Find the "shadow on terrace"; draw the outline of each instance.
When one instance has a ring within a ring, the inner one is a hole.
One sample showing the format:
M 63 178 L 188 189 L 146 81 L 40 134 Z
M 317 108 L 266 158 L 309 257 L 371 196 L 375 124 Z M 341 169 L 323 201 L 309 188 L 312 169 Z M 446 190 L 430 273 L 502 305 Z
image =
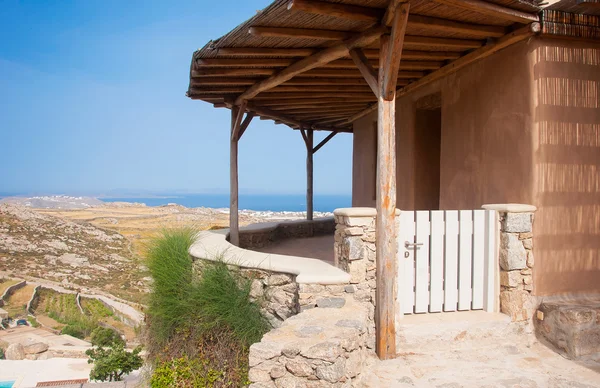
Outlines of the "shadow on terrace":
M 327 217 L 313 220 L 300 220 L 264 223 L 259 223 L 240 228 L 239 237 L 239 247 L 259 252 L 319 259 L 334 265 L 334 242 L 335 222 L 333 217 Z

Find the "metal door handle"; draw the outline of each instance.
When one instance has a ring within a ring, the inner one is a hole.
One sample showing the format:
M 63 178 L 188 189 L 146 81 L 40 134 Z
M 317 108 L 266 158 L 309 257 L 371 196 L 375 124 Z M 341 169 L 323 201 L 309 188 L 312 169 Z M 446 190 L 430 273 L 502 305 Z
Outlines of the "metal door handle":
M 418 248 L 424 244 L 422 243 L 411 243 L 407 241 L 405 241 L 405 248 L 409 249 L 412 248 Z

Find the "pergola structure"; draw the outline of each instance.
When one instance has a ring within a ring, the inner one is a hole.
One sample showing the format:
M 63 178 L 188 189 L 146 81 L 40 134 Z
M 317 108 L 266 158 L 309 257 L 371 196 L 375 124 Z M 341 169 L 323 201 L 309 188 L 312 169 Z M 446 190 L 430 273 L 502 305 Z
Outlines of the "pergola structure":
M 238 245 L 238 142 L 253 118 L 270 119 L 300 131 L 307 147 L 307 218 L 312 219 L 312 155 L 339 132 L 352 132 L 354 121 L 377 110 L 377 186 L 376 251 L 377 256 L 376 349 L 380 359 L 395 357 L 396 249 L 395 212 L 396 208 L 395 99 L 450 74 L 503 48 L 526 39 L 540 32 L 540 2 L 531 0 L 277 0 L 224 36 L 195 52 L 192 59 L 188 97 L 231 109 L 231 167 L 230 241 Z M 313 131 L 331 131 L 317 147 L 313 143 Z

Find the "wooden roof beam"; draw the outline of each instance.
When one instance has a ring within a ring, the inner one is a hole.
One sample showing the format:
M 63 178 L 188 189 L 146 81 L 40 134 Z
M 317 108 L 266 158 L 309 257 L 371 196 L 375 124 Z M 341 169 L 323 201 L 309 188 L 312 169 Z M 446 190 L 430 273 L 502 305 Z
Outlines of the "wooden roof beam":
M 302 57 L 314 54 L 316 50 L 311 48 L 268 48 L 260 47 L 261 48 L 248 47 L 242 48 L 236 47 L 230 48 L 219 48 L 215 50 L 218 56 L 268 56 L 291 57 Z
M 274 74 L 276 70 L 272 68 L 242 68 L 205 68 L 195 69 L 191 71 L 191 77 L 194 78 L 203 77 L 226 76 L 269 76 Z
M 292 49 L 285 48 L 281 49 L 257 48 L 245 47 L 247 48 L 228 48 L 218 49 L 218 58 L 226 56 L 232 58 L 223 58 L 228 59 L 239 57 L 274 57 L 297 58 L 312 55 L 321 49 Z M 454 51 L 433 51 L 407 50 L 403 52 L 403 58 L 408 59 L 429 59 L 436 60 L 457 59 L 461 54 Z M 226 69 L 222 71 L 218 69 L 200 69 L 192 73 L 192 77 L 198 77 L 206 75 L 220 75 L 224 71 L 232 71 L 239 70 L 237 74 L 226 73 L 222 75 L 272 75 L 274 70 L 264 69 L 260 69 L 258 74 L 242 69 Z M 375 49 L 364 49 L 363 51 L 367 58 L 375 59 L 379 58 L 379 50 Z M 222 54 L 221 50 L 226 50 L 226 54 Z
M 314 29 L 279 27 L 258 27 L 250 27 L 248 31 L 251 35 L 262 37 L 296 38 L 305 39 L 332 40 L 344 40 L 350 38 L 357 33 L 332 30 Z
M 365 92 L 339 92 L 341 91 L 333 92 L 310 92 L 306 90 L 302 92 L 270 92 L 262 93 L 255 97 L 255 100 L 271 100 L 283 102 L 284 99 L 305 99 L 308 101 L 318 99 L 336 98 L 346 101 L 362 101 L 367 100 L 372 101 L 374 98 L 371 91 Z
M 420 28 L 438 32 L 449 33 L 462 33 L 477 36 L 482 38 L 493 37 L 502 37 L 506 32 L 504 27 L 500 26 L 481 25 L 455 21 L 441 18 L 432 17 L 417 15 L 409 15 L 408 22 L 408 27 Z
M 278 73 L 254 85 L 241 94 L 236 101 L 236 106 L 244 100 L 251 99 L 261 92 L 275 87 L 297 75 L 330 62 L 347 55 L 350 49 L 367 45 L 379 38 L 385 31 L 384 27 L 377 26 L 369 29 L 360 34 L 341 43 L 323 50 L 317 53 L 300 60 L 289 66 Z
M 459 70 L 470 64 L 487 57 L 502 49 L 526 39 L 539 33 L 541 28 L 539 23 L 531 23 L 531 24 L 514 31 L 506 35 L 498 40 L 468 54 L 432 73 L 404 87 L 396 92 L 396 98 L 403 96 L 423 86 L 427 85 Z M 349 124 L 369 114 L 377 109 L 377 104 L 373 104 L 372 106 L 357 114 L 349 118 L 344 124 Z
M 443 66 L 443 63 L 440 61 L 402 61 L 400 64 L 400 69 L 405 70 L 436 70 Z M 356 68 L 355 63 L 350 60 L 336 60 L 322 66 L 322 67 L 327 68 L 333 68 L 352 69 Z M 375 60 L 370 60 L 369 62 L 373 68 L 379 68 L 379 61 Z
M 439 3 L 449 6 L 464 9 L 486 15 L 500 18 L 514 22 L 527 24 L 533 22 L 539 22 L 539 15 L 528 13 L 481 0 L 433 0 Z
M 271 27 L 251 27 L 248 32 L 256 36 L 288 38 L 305 38 L 329 41 L 334 41 L 346 39 L 356 33 L 332 30 L 303 29 L 299 28 Z M 437 46 L 444 46 L 468 49 L 481 47 L 484 42 L 474 39 L 465 39 L 443 38 L 423 36 L 415 36 L 407 35 L 405 38 L 405 44 L 410 45 L 419 45 L 428 47 Z M 196 60 L 201 62 L 201 59 Z

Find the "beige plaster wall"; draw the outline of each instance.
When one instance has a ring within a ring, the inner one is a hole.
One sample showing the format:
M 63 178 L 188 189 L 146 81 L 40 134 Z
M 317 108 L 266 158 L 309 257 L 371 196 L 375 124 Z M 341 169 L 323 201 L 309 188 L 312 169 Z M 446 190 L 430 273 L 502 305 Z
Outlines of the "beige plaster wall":
M 600 49 L 597 44 L 536 38 L 513 46 L 398 100 L 396 109 L 397 145 L 397 206 L 401 209 L 416 210 L 425 202 L 418 198 L 419 162 L 424 156 L 418 153 L 419 141 L 415 131 L 416 102 L 421 98 L 441 91 L 442 113 L 440 167 L 440 209 L 475 209 L 486 203 L 526 203 L 538 206 L 535 225 L 535 248 L 534 295 L 600 292 L 600 148 Z M 353 206 L 374 206 L 375 154 L 374 131 L 376 117 L 376 112 L 354 123 Z

